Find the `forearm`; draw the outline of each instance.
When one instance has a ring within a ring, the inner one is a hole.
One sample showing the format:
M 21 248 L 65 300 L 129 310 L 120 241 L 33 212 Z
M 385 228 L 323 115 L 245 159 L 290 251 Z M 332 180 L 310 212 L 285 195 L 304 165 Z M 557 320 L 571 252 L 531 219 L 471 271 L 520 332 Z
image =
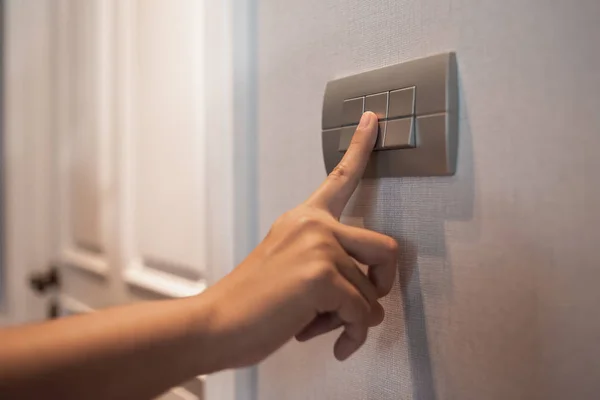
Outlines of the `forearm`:
M 144 303 L 53 321 L 48 323 L 8 329 L 0 332 L 0 398 L 26 398 L 147 399 L 157 395 L 171 387 L 197 375 L 210 372 L 219 367 L 218 363 L 217 336 L 210 331 L 212 306 L 200 296 L 194 298 Z

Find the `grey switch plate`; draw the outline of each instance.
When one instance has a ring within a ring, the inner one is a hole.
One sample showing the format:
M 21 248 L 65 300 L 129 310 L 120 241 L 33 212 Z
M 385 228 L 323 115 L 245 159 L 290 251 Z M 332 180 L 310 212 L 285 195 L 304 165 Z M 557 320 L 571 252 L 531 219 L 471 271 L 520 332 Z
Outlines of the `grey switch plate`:
M 368 165 L 365 176 L 374 177 L 425 176 L 453 175 L 456 169 L 458 130 L 458 98 L 456 58 L 454 53 L 445 53 L 386 67 L 331 81 L 327 85 L 323 102 L 322 136 L 323 154 L 327 171 L 331 172 L 344 155 L 340 140 L 342 126 L 350 124 L 344 121 L 343 111 L 345 100 L 365 97 L 374 94 L 391 92 L 388 103 L 388 124 L 397 118 L 389 113 L 395 91 L 405 89 L 414 90 L 414 114 L 404 116 L 412 119 L 413 148 L 382 149 L 381 137 Z M 401 95 L 408 95 L 409 91 L 403 91 Z M 404 143 L 399 143 L 398 147 L 404 147 Z M 385 146 L 385 135 L 382 144 Z M 407 114 L 407 110 L 400 113 Z

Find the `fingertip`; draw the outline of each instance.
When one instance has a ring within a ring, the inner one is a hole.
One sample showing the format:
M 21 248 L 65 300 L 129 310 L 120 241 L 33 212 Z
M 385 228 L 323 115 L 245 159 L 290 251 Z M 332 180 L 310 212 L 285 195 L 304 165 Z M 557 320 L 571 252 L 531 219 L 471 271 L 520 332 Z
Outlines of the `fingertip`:
M 296 335 L 295 336 L 296 340 L 301 343 L 304 342 L 308 341 L 310 338 L 309 334 L 302 332 L 304 333 L 300 333 Z
M 357 348 L 356 344 L 349 339 L 345 337 L 340 337 L 336 342 L 334 346 L 334 354 L 335 358 L 339 361 L 344 361 L 350 357 L 356 350 Z
M 358 128 L 371 128 L 377 125 L 378 119 L 377 115 L 371 111 L 367 111 L 363 113 L 359 122 Z
M 339 337 L 335 343 L 334 348 L 334 355 L 338 361 L 343 361 L 347 359 L 359 349 L 366 340 L 366 329 L 362 340 L 354 338 L 348 334 L 346 329 Z
M 376 302 L 372 307 L 371 313 L 370 316 L 369 326 L 372 327 L 376 326 L 382 323 L 384 319 L 385 315 L 385 313 L 384 309 L 379 302 Z
M 372 267 L 368 273 L 368 277 L 375 287 L 379 298 L 383 298 L 389 294 L 393 287 L 396 274 L 396 263 L 388 265 L 384 264 Z
M 368 148 L 372 149 L 375 144 L 377 138 L 378 130 L 378 118 L 376 114 L 370 111 L 366 111 L 368 112 L 363 113 L 356 131 L 355 134 L 362 134 L 368 136 L 367 143 L 369 143 Z

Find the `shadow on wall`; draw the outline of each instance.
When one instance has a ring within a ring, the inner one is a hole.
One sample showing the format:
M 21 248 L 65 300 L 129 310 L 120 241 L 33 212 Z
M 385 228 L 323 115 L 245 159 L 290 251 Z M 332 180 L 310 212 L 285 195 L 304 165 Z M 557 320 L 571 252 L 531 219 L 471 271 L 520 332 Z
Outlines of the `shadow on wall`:
M 348 216 L 362 218 L 365 227 L 394 237 L 399 242 L 399 260 L 398 264 L 399 294 L 392 293 L 390 298 L 401 303 L 399 312 L 403 314 L 404 336 L 408 354 L 413 399 L 436 399 L 435 382 L 430 354 L 419 262 L 423 257 L 440 260 L 439 272 L 435 270 L 437 287 L 427 287 L 428 297 L 438 291 L 452 289 L 450 263 L 447 259 L 445 236 L 445 222 L 451 220 L 469 221 L 473 218 L 474 196 L 474 172 L 471 135 L 466 104 L 464 105 L 459 73 L 460 118 L 459 123 L 459 150 L 456 176 L 449 177 L 376 179 L 370 182 L 366 180 L 359 188 L 346 212 Z M 400 340 L 398 319 L 391 316 L 381 325 L 386 334 L 379 337 L 377 352 L 384 354 L 389 352 L 394 342 Z M 444 293 L 446 298 L 452 293 Z

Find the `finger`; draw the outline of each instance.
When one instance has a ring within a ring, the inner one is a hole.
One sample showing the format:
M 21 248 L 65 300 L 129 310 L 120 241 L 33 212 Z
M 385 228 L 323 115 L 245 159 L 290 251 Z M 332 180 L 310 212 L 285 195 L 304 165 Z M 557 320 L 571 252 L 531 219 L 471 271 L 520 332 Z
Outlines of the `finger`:
M 370 326 L 376 326 L 382 322 L 384 313 L 382 308 L 378 301 L 378 290 L 366 275 L 358 267 L 355 261 L 342 250 L 344 249 L 340 249 L 340 254 L 337 261 L 336 266 L 338 270 L 350 283 L 356 287 L 364 298 L 368 301 L 371 308 L 368 322 Z
M 343 323 L 336 313 L 326 313 L 318 316 L 308 325 L 299 333 L 296 335 L 296 339 L 301 342 L 307 341 L 315 337 L 323 334 L 328 333 L 338 328 L 343 325 Z
M 342 299 L 337 314 L 344 324 L 344 330 L 336 342 L 334 348 L 334 354 L 337 359 L 341 361 L 346 359 L 358 349 L 359 349 L 366 340 L 368 328 L 368 316 L 370 312 L 370 307 L 368 303 L 353 285 L 343 279 L 338 285 L 342 290 Z
M 326 313 L 318 316 L 305 327 L 301 332 L 296 335 L 296 339 L 301 342 L 307 341 L 321 335 L 326 334 L 343 326 L 343 322 L 335 313 Z M 368 325 L 371 327 L 377 326 L 383 321 L 385 314 L 383 307 L 378 302 L 372 307 Z
M 327 209 L 334 217 L 339 218 L 346 204 L 355 190 L 363 174 L 377 138 L 378 126 L 377 116 L 371 112 L 364 113 L 354 134 L 350 145 L 348 149 L 340 162 L 313 195 L 309 198 L 307 202 L 313 205 Z
M 339 223 L 335 225 L 334 232 L 336 238 L 340 244 L 348 254 L 359 262 L 369 266 L 368 277 L 370 281 L 374 286 L 377 292 L 378 297 L 382 297 L 389 293 L 393 285 L 397 266 L 397 242 L 391 237 L 372 231 L 345 225 Z
M 352 324 L 348 324 L 334 345 L 334 355 L 339 361 L 343 361 L 347 359 L 363 345 L 366 340 L 368 332 L 367 328 L 363 326 Z

